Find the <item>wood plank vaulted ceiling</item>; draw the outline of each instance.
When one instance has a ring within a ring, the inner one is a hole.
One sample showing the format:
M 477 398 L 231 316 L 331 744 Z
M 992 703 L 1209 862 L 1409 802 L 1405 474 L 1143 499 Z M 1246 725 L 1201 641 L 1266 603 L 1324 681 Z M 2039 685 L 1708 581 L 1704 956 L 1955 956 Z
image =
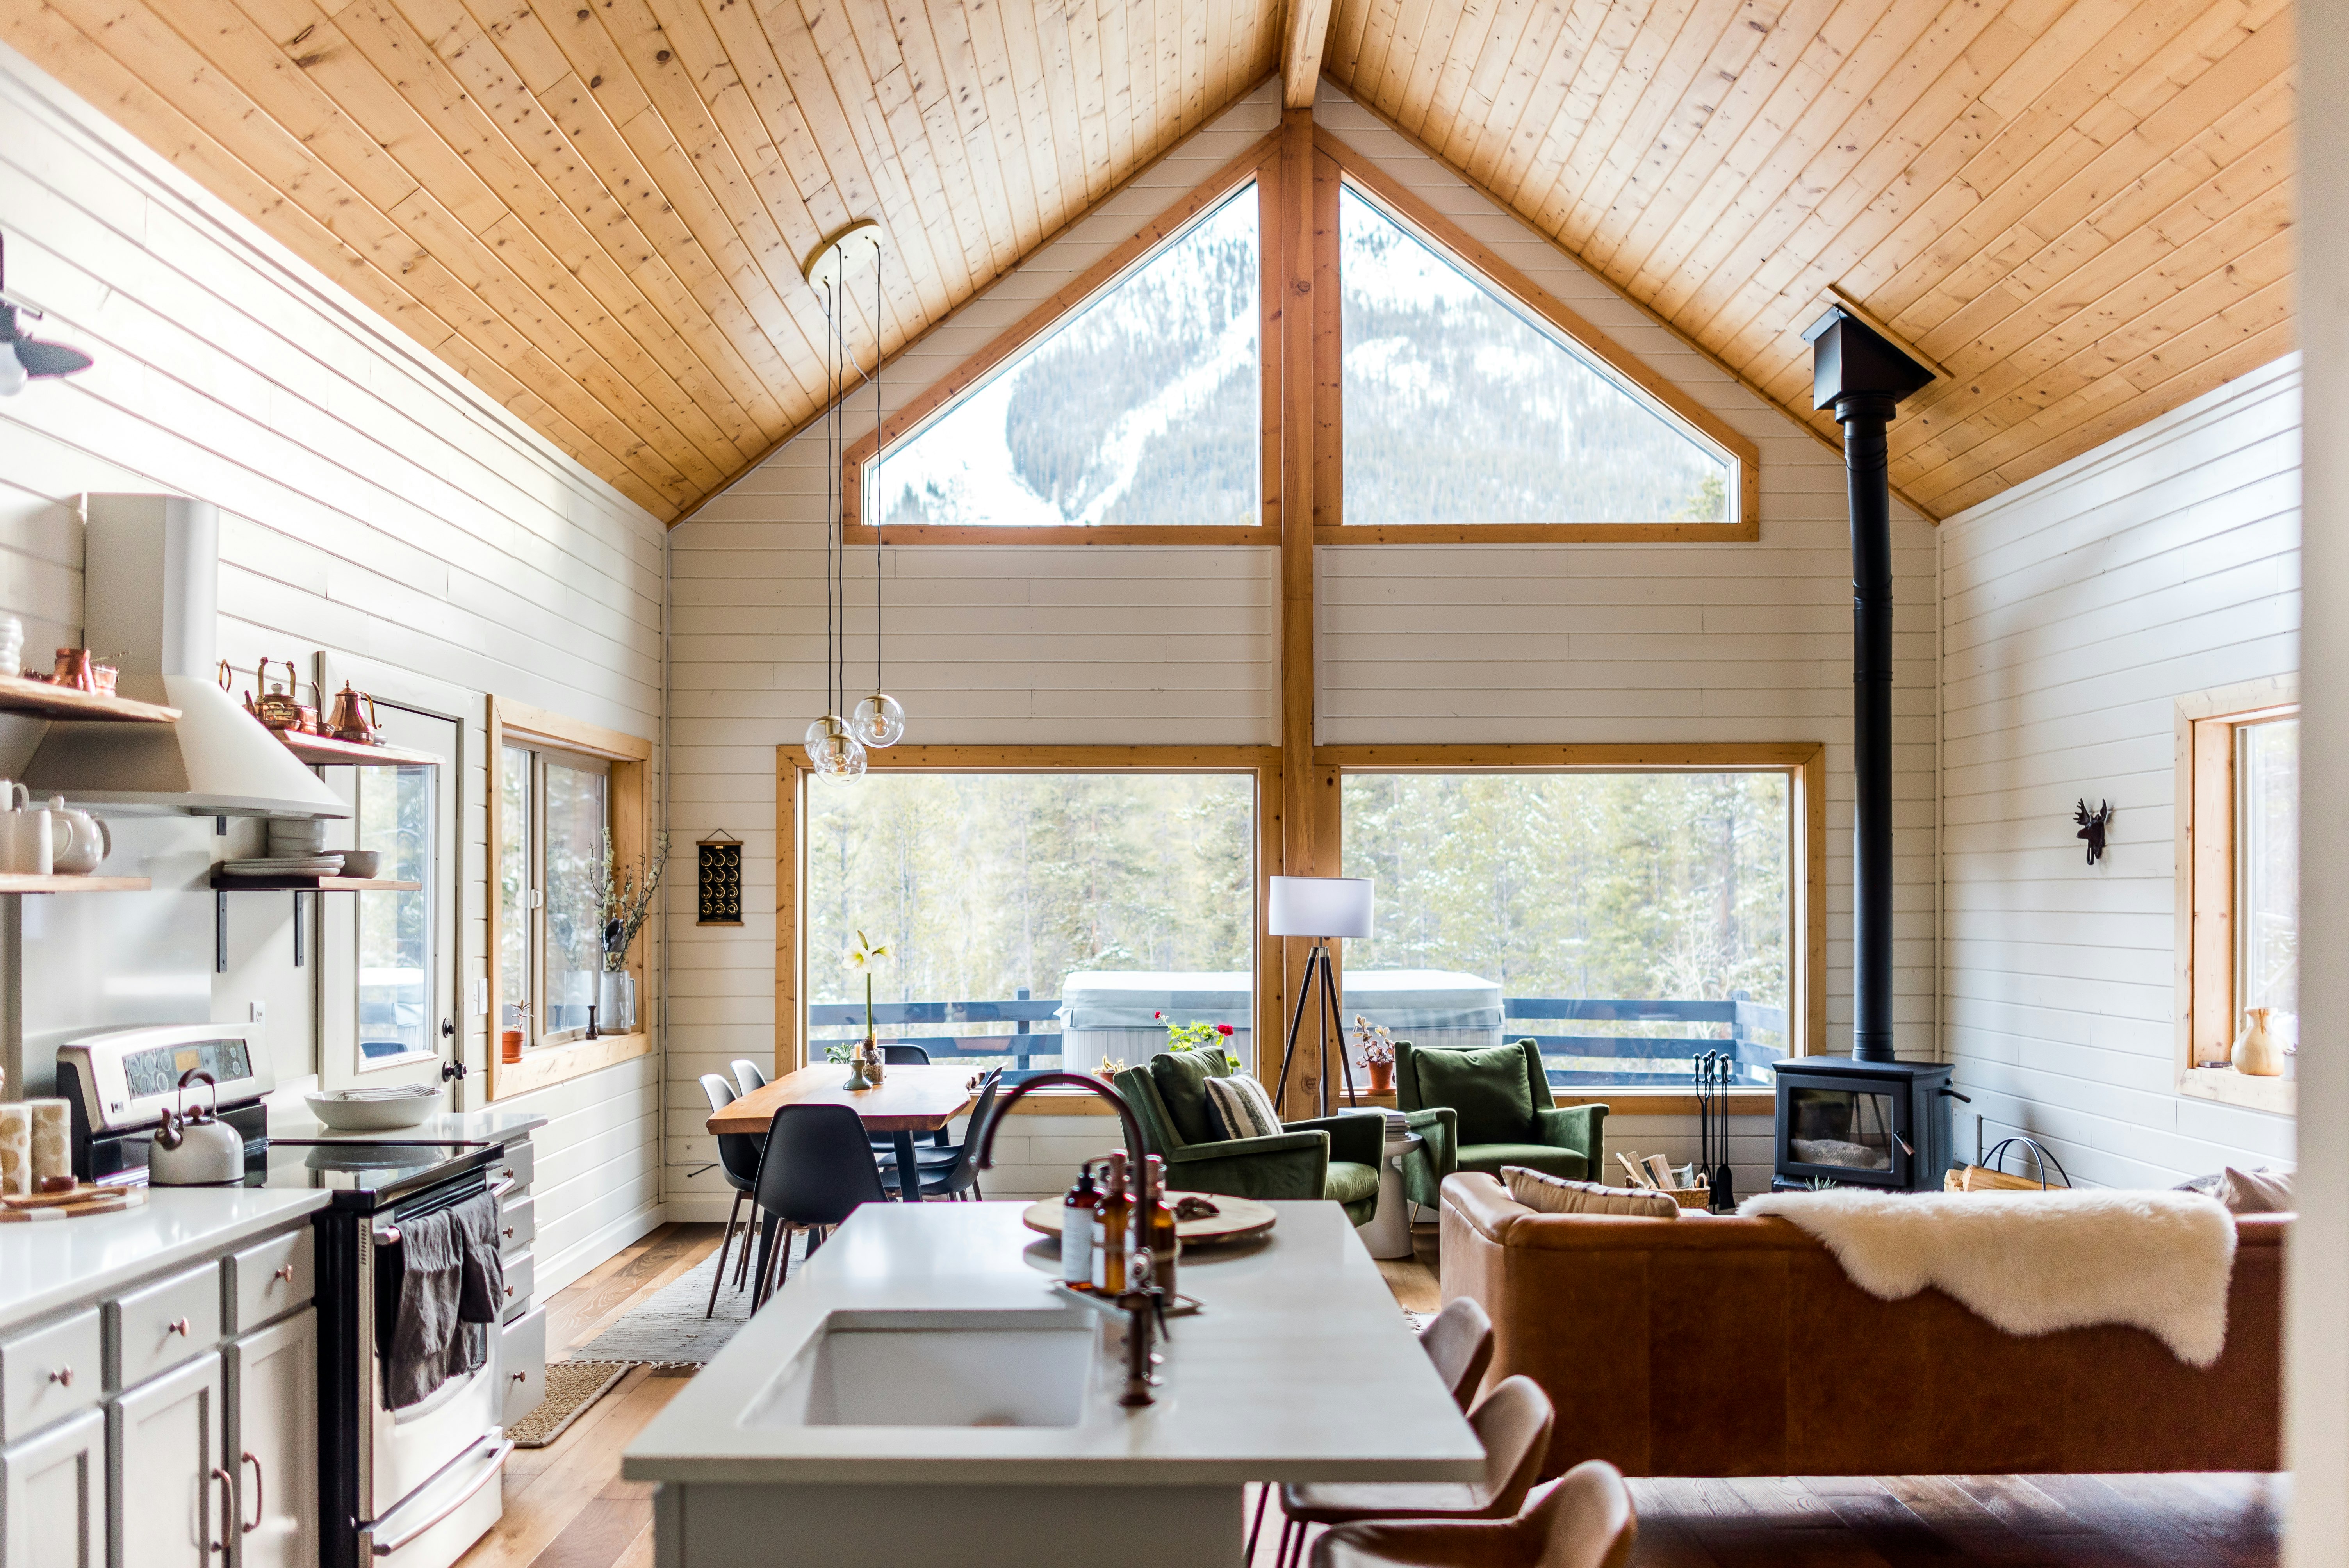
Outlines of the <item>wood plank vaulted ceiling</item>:
M 666 521 L 684 515 L 812 417 L 823 385 L 822 309 L 800 266 L 825 233 L 877 215 L 893 241 L 883 335 L 891 351 L 931 326 L 1282 63 L 1282 0 L 0 0 L 0 36 L 378 311 L 564 450 Z M 1834 434 L 1809 405 L 1805 326 L 1836 284 L 1950 373 L 1905 407 L 1891 437 L 1894 483 L 1929 513 L 1945 517 L 2210 388 L 2291 346 L 2292 44 L 2284 0 L 1296 0 L 1330 15 L 1321 69 L 1794 416 Z M 860 302 L 851 335 L 870 363 L 871 304 Z

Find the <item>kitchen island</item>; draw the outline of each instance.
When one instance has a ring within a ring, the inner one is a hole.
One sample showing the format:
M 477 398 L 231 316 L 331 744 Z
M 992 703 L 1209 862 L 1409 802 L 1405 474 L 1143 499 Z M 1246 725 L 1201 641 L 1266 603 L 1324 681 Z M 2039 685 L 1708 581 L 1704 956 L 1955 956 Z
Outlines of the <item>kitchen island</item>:
M 1338 1204 L 1279 1202 L 1277 1229 L 1260 1243 L 1185 1257 L 1178 1284 L 1204 1310 L 1174 1320 L 1154 1405 L 1122 1408 L 1123 1322 L 1057 1295 L 1055 1244 L 1024 1229 L 1019 1202 L 865 1205 L 639 1436 L 623 1457 L 626 1479 L 658 1482 L 655 1531 L 660 1568 L 891 1561 L 1007 1568 L 1238 1568 L 1244 1543 L 1242 1485 L 1256 1480 L 1468 1481 L 1478 1473 L 1483 1452 Z

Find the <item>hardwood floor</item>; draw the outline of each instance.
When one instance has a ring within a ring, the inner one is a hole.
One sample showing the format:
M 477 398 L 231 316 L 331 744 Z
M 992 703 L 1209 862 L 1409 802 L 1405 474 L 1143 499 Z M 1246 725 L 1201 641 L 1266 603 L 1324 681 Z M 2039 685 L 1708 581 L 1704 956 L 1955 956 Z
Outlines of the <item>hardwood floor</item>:
M 2252 1475 L 1652 1480 L 1630 1482 L 1640 1522 L 1633 1568 L 2274 1568 L 2289 1483 L 2285 1478 Z M 637 1367 L 549 1448 L 518 1452 L 509 1463 L 504 1518 L 460 1562 L 459 1568 L 652 1568 L 651 1488 L 619 1479 L 620 1452 L 686 1381 Z M 678 1224 L 647 1235 L 549 1301 L 549 1356 L 557 1358 L 694 1265 L 718 1244 L 719 1226 Z M 1421 1227 L 1414 1258 L 1381 1262 L 1381 1271 L 1403 1308 L 1432 1313 L 1440 1304 L 1434 1228 Z M 1276 1527 L 1259 1546 L 1256 1568 L 1271 1568 Z

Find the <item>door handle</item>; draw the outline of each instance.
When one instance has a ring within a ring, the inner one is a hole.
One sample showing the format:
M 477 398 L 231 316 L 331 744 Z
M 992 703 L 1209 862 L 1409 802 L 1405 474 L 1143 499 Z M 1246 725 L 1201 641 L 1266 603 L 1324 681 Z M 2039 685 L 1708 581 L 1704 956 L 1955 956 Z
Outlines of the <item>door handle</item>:
M 222 1503 L 221 1524 L 222 1541 L 206 1542 L 209 1552 L 227 1554 L 232 1527 L 238 1517 L 234 1499 L 234 1481 L 227 1470 L 218 1466 L 211 1468 L 209 1479 L 220 1484 Z
M 250 1462 L 254 1471 L 254 1506 L 251 1522 L 243 1523 L 241 1529 L 243 1533 L 251 1533 L 260 1528 L 264 1511 L 263 1467 L 258 1458 L 249 1450 L 243 1450 L 240 1457 L 241 1464 Z

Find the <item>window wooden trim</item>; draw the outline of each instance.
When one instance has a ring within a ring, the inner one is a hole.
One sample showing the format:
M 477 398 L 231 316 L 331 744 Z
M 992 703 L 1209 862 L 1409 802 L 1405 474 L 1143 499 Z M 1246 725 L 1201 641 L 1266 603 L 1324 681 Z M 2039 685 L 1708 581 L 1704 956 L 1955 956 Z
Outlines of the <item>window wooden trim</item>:
M 2290 1079 L 2250 1078 L 2230 1069 L 2196 1067 L 2199 1048 L 2220 1039 L 2230 1045 L 2236 1030 L 2234 931 L 2236 802 L 2233 738 L 2239 726 L 2298 714 L 2298 677 L 2281 676 L 2178 697 L 2175 708 L 2175 1068 L 2178 1088 L 2186 1096 L 2291 1116 L 2296 1109 L 2296 1083 Z
M 1790 878 L 1789 1054 L 1821 1054 L 1826 1050 L 1826 747 L 1822 742 L 1779 743 L 1464 744 L 1327 746 L 1314 749 L 1315 771 L 1326 780 L 1316 836 L 1331 868 L 1342 865 L 1342 810 L 1339 785 L 1345 772 L 1506 772 L 1526 770 L 1568 772 L 1779 770 L 1790 779 L 1791 853 L 1801 872 Z M 1626 1101 L 1646 1094 L 1648 1113 L 1665 1114 L 1662 1105 L 1693 1104 L 1693 1097 L 1641 1090 L 1578 1089 L 1558 1095 L 1559 1104 Z M 1770 1099 L 1770 1090 L 1734 1091 L 1732 1102 L 1748 1109 Z
M 1736 465 L 1736 519 L 1721 523 L 1657 521 L 1392 525 L 1347 525 L 1343 520 L 1341 460 L 1337 451 L 1328 455 L 1314 490 L 1317 544 L 1754 542 L 1760 538 L 1760 456 L 1757 445 L 1465 232 L 1344 141 L 1317 125 L 1312 134 L 1315 151 L 1332 161 L 1346 181 L 1407 230 L 1601 361 L 1716 447 Z M 1319 437 L 1329 447 L 1342 449 L 1342 397 L 1328 401 L 1339 416 L 1316 421 Z M 1327 359 L 1333 377 L 1338 364 L 1336 304 L 1332 302 L 1327 328 L 1332 342 Z M 1329 244 L 1336 248 L 1336 191 L 1327 197 Z
M 903 745 L 867 753 L 870 772 L 1247 773 L 1254 775 L 1257 815 L 1257 864 L 1254 1014 L 1252 1026 L 1260 1066 L 1267 1043 L 1283 1039 L 1281 945 L 1265 931 L 1268 905 L 1263 879 L 1281 872 L 1281 754 L 1278 748 L 1234 746 L 1061 745 Z M 808 990 L 799 934 L 804 918 L 804 889 L 799 877 L 799 852 L 813 773 L 802 747 L 789 744 L 777 747 L 775 1023 L 772 1067 L 778 1076 L 807 1065 L 804 1002 Z M 1048 1114 L 1081 1114 L 1072 1098 L 1067 1106 L 1045 1102 Z
M 1259 184 L 1259 256 L 1271 254 L 1280 133 L 1276 130 L 1237 156 L 885 420 L 877 430 L 849 445 L 843 462 L 843 538 L 847 544 L 889 544 L 1272 546 L 1278 544 L 1277 418 L 1280 365 L 1276 325 L 1269 313 L 1259 327 L 1260 406 L 1267 431 L 1259 469 L 1263 521 L 1257 526 L 1140 525 L 1106 529 L 1078 527 L 875 527 L 861 521 L 861 488 L 864 469 L 884 444 L 911 433 L 1150 258 L 1167 240 L 1252 180 Z M 1273 291 L 1260 288 L 1260 304 Z
M 648 1021 L 657 1002 L 649 985 L 655 972 L 646 960 L 662 919 L 657 905 L 639 938 L 628 970 L 636 979 L 639 1028 L 632 1034 L 557 1043 L 526 1050 L 522 1063 L 502 1065 L 499 1062 L 501 912 L 495 880 L 503 837 L 502 772 L 503 746 L 533 743 L 602 758 L 610 763 L 609 799 L 615 861 L 625 865 L 645 857 L 654 838 L 649 768 L 654 748 L 647 740 L 493 694 L 485 698 L 488 769 L 484 893 L 486 986 L 489 1004 L 485 1100 L 492 1102 L 552 1086 L 652 1052 L 656 1042 Z

